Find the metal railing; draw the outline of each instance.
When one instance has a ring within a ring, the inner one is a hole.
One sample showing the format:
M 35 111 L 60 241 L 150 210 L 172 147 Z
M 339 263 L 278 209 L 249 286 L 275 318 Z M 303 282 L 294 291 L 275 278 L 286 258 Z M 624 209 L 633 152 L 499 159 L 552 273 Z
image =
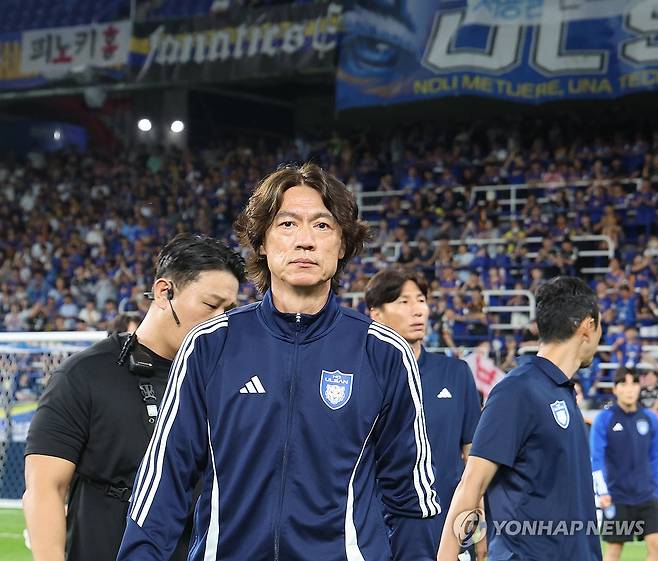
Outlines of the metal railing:
M 530 290 L 520 289 L 488 289 L 482 291 L 485 304 L 483 311 L 486 313 L 508 313 L 519 312 L 528 314 L 529 321 L 533 321 L 535 318 L 536 301 L 535 296 Z M 510 297 L 519 296 L 525 296 L 528 300 L 528 305 L 490 305 L 489 302 L 492 296 Z M 518 325 L 511 323 L 496 323 L 488 325 L 489 328 L 495 330 L 514 330 L 519 329 Z
M 530 290 L 512 289 L 486 289 L 482 291 L 485 304 L 483 310 L 485 314 L 493 313 L 522 312 L 527 313 L 530 321 L 535 320 L 535 312 L 536 302 L 534 294 Z M 515 305 L 507 306 L 503 304 L 493 306 L 489 304 L 491 297 L 514 297 L 517 296 L 525 296 L 528 300 L 528 305 Z M 341 299 L 349 301 L 354 309 L 364 300 L 365 292 L 354 291 L 340 294 Z M 489 328 L 498 330 L 510 330 L 519 329 L 518 325 L 511 324 L 490 324 Z M 430 294 L 435 297 L 441 296 L 441 291 L 434 291 Z
M 609 389 L 614 386 L 614 382 L 606 380 L 596 379 L 592 387 L 594 390 L 599 389 Z M 621 365 L 617 362 L 602 362 L 597 365 L 599 370 L 617 370 Z M 653 370 L 657 367 L 655 363 L 642 361 L 635 364 L 634 368 L 638 370 Z M 642 345 L 642 352 L 652 354 L 658 358 L 658 345 Z M 536 353 L 538 350 L 538 346 L 531 345 L 519 348 L 518 354 L 523 355 L 531 353 Z M 609 353 L 613 351 L 613 345 L 601 345 L 597 347 L 597 353 Z
M 589 242 L 603 242 L 607 245 L 605 249 L 588 249 L 578 250 L 578 256 L 583 257 L 606 257 L 608 261 L 608 266 L 602 267 L 584 267 L 579 271 L 584 274 L 605 273 L 609 271 L 609 261 L 615 256 L 615 244 L 609 236 L 603 235 L 580 235 L 570 237 L 576 248 L 581 244 L 585 244 Z M 447 242 L 449 246 L 457 247 L 461 245 L 494 247 L 514 243 L 524 245 L 541 244 L 543 237 L 535 236 L 514 240 L 506 238 L 474 238 L 454 239 Z M 386 260 L 392 263 L 397 261 L 401 252 L 402 242 L 388 242 L 380 245 L 374 244 L 368 244 L 368 251 L 375 251 L 379 249 Z M 375 261 L 375 256 L 370 255 L 363 258 L 363 262 Z M 537 257 L 537 251 L 529 252 L 525 255 L 530 258 Z M 407 242 L 410 247 L 418 247 L 418 241 Z M 439 243 L 435 240 L 430 242 L 435 248 Z
M 512 185 L 504 185 L 476 186 L 472 188 L 472 194 L 477 199 L 478 195 L 484 193 L 486 198 L 490 192 L 498 193 L 507 191 L 509 194 L 508 198 L 495 197 L 497 202 L 500 207 L 507 207 L 511 216 L 516 217 L 519 206 L 526 203 L 528 197 L 523 197 L 519 196 L 519 192 L 528 191 L 544 191 L 549 193 L 556 192 L 566 189 L 570 190 L 590 187 L 595 181 L 606 186 L 618 182 L 624 184 L 631 183 L 635 184 L 636 190 L 640 185 L 641 179 L 637 178 L 628 178 L 621 180 L 614 180 L 610 179 L 602 180 L 584 180 L 566 183 L 560 186 L 554 186 L 549 183 L 539 183 Z M 537 197 L 537 202 L 541 204 L 550 204 L 550 197 L 542 196 L 544 197 Z
M 565 189 L 574 189 L 587 188 L 593 184 L 594 180 L 584 180 L 568 183 L 563 186 L 554 187 L 549 183 L 513 184 L 477 186 L 471 188 L 471 196 L 476 201 L 484 193 L 484 200 L 493 193 L 498 204 L 502 208 L 508 210 L 511 217 L 517 217 L 519 207 L 527 202 L 527 196 L 521 196 L 520 193 L 528 192 L 554 192 Z M 360 210 L 360 218 L 364 212 L 381 212 L 385 207 L 380 200 L 392 197 L 405 197 L 409 191 L 401 190 L 393 191 L 363 191 L 355 194 Z M 595 180 L 602 185 L 608 185 L 615 182 L 624 184 L 633 183 L 637 189 L 641 183 L 641 178 L 629 178 L 621 180 Z M 541 204 L 550 203 L 550 198 L 540 195 L 536 200 Z M 464 192 L 463 186 L 458 186 L 451 189 L 457 193 Z M 509 194 L 505 199 L 495 194 L 508 192 Z

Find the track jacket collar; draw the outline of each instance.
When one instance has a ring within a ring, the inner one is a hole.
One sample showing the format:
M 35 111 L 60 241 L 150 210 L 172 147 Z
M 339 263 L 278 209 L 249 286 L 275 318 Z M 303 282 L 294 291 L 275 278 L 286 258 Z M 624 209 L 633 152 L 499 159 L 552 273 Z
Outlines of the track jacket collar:
M 258 316 L 275 336 L 288 340 L 294 340 L 296 335 L 298 341 L 309 341 L 321 337 L 331 329 L 340 315 L 340 307 L 332 290 L 324 307 L 316 314 L 306 314 L 284 313 L 277 310 L 273 303 L 271 290 L 267 290 L 257 312 Z

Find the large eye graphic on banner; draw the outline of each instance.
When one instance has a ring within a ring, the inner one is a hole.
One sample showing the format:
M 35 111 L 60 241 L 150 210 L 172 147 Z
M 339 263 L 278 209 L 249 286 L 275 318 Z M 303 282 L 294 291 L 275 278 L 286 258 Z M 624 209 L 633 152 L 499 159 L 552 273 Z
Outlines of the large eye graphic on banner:
M 353 9 L 346 13 L 343 20 L 344 31 L 341 49 L 341 68 L 348 74 L 363 78 L 383 77 L 395 74 L 402 68 L 410 66 L 416 58 L 416 47 L 415 26 L 406 13 L 406 0 L 389 1 L 381 0 L 361 0 L 354 5 Z

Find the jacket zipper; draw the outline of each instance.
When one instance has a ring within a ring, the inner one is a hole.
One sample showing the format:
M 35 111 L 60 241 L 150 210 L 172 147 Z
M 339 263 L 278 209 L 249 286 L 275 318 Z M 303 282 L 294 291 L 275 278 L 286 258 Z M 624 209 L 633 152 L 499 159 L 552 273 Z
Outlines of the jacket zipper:
M 301 313 L 297 313 L 295 319 L 295 335 L 291 379 L 289 389 L 289 397 L 285 438 L 282 459 L 281 486 L 278 512 L 275 526 L 274 549 L 274 561 L 279 561 L 280 541 L 280 527 L 285 491 L 286 475 L 288 456 L 288 450 L 291 424 L 292 420 L 292 408 L 297 366 L 299 333 L 301 328 Z

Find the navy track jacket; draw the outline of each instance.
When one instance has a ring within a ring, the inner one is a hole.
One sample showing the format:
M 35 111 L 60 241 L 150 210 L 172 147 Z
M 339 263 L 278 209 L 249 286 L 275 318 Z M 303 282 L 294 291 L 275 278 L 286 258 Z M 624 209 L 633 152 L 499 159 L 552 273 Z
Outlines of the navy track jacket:
M 425 427 L 419 371 L 411 349 L 397 333 L 350 309 L 340 308 L 332 292 L 323 310 L 316 315 L 286 314 L 276 311 L 269 291 L 262 302 L 242 307 L 199 325 L 188 334 L 174 361 L 155 432 L 138 473 L 118 561 L 165 561 L 174 549 L 185 520 L 195 482 L 200 478 L 204 488 L 195 508 L 195 532 L 190 552 L 191 561 L 387 561 L 391 557 L 384 516 L 379 503 L 393 520 L 407 517 L 428 518 L 440 512 L 433 485 L 432 457 Z M 383 503 L 371 500 L 378 486 Z
M 653 411 L 641 408 L 634 412 L 627 413 L 615 404 L 597 415 L 594 421 L 590 434 L 590 445 L 594 485 L 597 496 L 610 495 L 616 504 L 635 505 L 653 500 L 658 494 L 658 420 Z

